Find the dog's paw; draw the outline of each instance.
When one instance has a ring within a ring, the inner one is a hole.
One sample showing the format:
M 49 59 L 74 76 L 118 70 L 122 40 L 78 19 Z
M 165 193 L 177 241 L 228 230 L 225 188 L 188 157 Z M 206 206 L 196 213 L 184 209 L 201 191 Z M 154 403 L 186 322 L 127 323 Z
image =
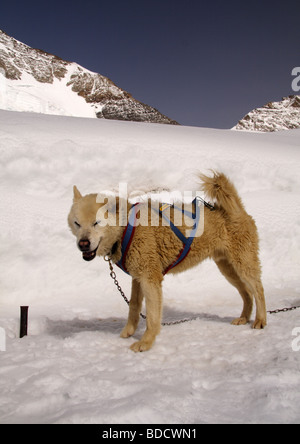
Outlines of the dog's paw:
M 150 349 L 152 345 L 153 344 L 142 340 L 134 343 L 130 346 L 130 349 L 135 352 L 141 352 L 146 351 Z
M 266 326 L 266 322 L 265 320 L 257 319 L 256 319 L 252 325 L 252 328 L 255 329 L 262 329 Z
M 230 323 L 233 325 L 244 325 L 248 323 L 248 319 L 245 317 L 240 317 L 235 319 Z
M 122 331 L 120 335 L 121 338 L 127 338 L 133 335 L 135 331 L 135 329 L 133 325 L 126 325 Z

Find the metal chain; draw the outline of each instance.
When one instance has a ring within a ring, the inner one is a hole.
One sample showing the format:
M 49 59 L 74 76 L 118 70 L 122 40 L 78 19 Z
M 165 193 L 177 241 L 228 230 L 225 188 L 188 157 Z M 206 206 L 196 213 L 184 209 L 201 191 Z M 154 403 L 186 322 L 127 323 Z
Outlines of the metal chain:
M 122 297 L 129 307 L 130 302 L 123 291 L 116 277 L 116 274 L 113 268 L 112 262 L 109 256 L 105 256 L 104 259 L 109 264 L 110 272 L 110 276 L 116 286 Z M 200 315 L 195 317 L 189 318 L 185 318 L 185 319 L 161 323 L 162 326 L 167 326 L 180 324 L 199 319 Z M 276 314 L 282 312 L 286 312 L 294 310 L 300 308 L 300 306 L 294 306 L 292 307 L 287 307 L 280 309 L 278 309 L 267 311 L 267 313 L 272 314 Z M 146 319 L 146 316 L 142 313 L 140 313 L 140 316 L 144 319 Z
M 269 311 L 267 311 L 267 313 L 272 314 L 277 314 L 277 313 L 290 311 L 300 308 L 300 306 L 294 306 L 292 307 L 286 307 L 281 309 L 277 309 Z
M 105 256 L 104 259 L 104 260 L 108 262 L 110 270 L 110 277 L 113 279 L 114 283 L 116 286 L 122 297 L 129 307 L 129 305 L 130 301 L 128 299 L 122 289 L 117 279 L 116 278 L 116 274 L 114 271 L 111 259 L 110 260 L 109 256 Z M 146 316 L 142 313 L 140 313 L 140 316 L 144 319 L 146 319 Z
M 113 268 L 112 262 L 109 256 L 105 256 L 104 259 L 109 265 L 110 272 L 110 276 L 116 286 L 122 297 L 129 307 L 129 305 L 130 301 L 128 299 L 122 289 L 116 277 L 116 274 Z M 197 319 L 197 317 L 193 318 L 188 318 L 181 320 L 166 322 L 164 322 L 160 325 L 165 326 L 174 325 L 186 322 Z M 146 319 L 146 315 L 142 313 L 140 313 L 140 317 L 144 319 Z

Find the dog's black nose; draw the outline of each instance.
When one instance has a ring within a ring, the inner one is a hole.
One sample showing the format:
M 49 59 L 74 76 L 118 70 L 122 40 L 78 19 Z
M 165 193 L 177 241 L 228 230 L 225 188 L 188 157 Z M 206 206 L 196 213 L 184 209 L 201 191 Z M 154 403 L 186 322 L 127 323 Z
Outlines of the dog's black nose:
M 84 251 L 89 251 L 90 245 L 90 241 L 87 239 L 82 239 L 78 242 L 78 246 L 80 250 L 86 252 Z

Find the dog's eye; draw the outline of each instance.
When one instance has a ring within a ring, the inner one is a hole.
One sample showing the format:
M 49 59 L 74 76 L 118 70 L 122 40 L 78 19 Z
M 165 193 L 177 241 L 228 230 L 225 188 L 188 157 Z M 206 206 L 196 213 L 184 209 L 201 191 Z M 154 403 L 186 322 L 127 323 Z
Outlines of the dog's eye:
M 93 225 L 95 228 L 99 223 L 100 221 L 96 221 Z
M 79 229 L 81 227 L 79 223 L 76 221 L 74 221 L 74 223 Z

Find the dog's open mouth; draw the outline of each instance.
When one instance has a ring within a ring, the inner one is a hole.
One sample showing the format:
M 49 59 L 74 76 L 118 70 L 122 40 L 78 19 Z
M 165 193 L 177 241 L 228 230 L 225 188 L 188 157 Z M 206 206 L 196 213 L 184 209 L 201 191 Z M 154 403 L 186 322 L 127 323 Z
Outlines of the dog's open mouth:
M 95 250 L 91 251 L 84 251 L 82 252 L 82 256 L 84 260 L 89 261 L 93 260 L 96 256 L 96 253 L 98 248 L 100 244 L 100 241 L 99 243 Z
M 90 252 L 83 252 L 82 255 L 83 259 L 87 261 L 89 261 L 93 260 L 96 256 L 96 252 L 98 247 L 96 249 Z

